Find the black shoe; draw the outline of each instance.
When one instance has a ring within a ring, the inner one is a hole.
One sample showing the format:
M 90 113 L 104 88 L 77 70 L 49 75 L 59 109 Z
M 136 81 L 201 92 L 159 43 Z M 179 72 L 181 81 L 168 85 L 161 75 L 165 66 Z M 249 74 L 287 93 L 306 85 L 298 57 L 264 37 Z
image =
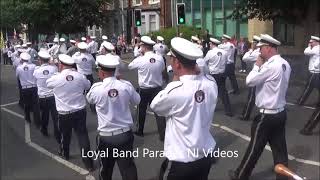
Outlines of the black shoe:
M 68 153 L 64 151 L 63 151 L 62 155 L 63 153 L 63 157 L 65 160 L 69 160 L 70 158 L 69 153 Z
M 61 156 L 62 158 L 63 151 L 61 147 L 59 147 L 58 150 L 58 156 Z M 59 144 L 59 146 L 60 146 L 60 145 Z
M 37 123 L 34 123 L 35 128 L 37 129 L 41 129 L 41 125 Z
M 141 137 L 145 137 L 144 136 L 143 132 L 137 131 L 135 131 L 134 134 Z
M 234 90 L 228 91 L 228 94 L 239 95 L 240 94 L 239 90 L 235 91 L 236 90 Z
M 240 119 L 242 121 L 248 121 L 249 119 L 250 118 L 246 118 L 242 116 L 239 116 L 238 119 Z
M 304 135 L 309 136 L 313 134 L 312 132 L 305 129 L 301 129 L 303 130 L 300 130 L 300 134 Z
M 48 131 L 46 129 L 42 128 L 40 129 L 42 130 L 40 130 L 43 136 L 48 137 L 49 137 Z
M 92 172 L 96 169 L 92 166 L 88 167 L 85 168 L 90 172 Z
M 70 159 L 69 155 L 63 155 L 63 158 L 68 161 Z
M 239 178 L 237 176 L 235 171 L 231 170 L 228 171 L 228 175 L 230 179 L 231 180 L 239 180 Z
M 226 112 L 225 115 L 231 117 L 233 117 L 233 113 L 229 112 Z

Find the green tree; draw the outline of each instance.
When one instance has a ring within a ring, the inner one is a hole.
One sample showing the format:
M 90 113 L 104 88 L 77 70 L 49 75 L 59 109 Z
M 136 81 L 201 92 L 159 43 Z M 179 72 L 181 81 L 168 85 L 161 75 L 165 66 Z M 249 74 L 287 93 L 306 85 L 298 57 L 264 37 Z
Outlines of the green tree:
M 40 33 L 45 34 L 62 33 L 66 34 L 80 32 L 84 32 L 87 26 L 100 25 L 105 22 L 105 16 L 108 11 L 103 8 L 109 0 L 1 0 L 1 28 L 13 28 L 18 26 L 21 24 L 26 24 L 28 28 L 29 38 L 31 39 L 35 39 L 37 34 Z
M 279 18 L 286 20 L 287 22 L 296 23 L 300 23 L 304 20 L 312 8 L 313 12 L 317 14 L 314 16 L 319 16 L 319 0 L 238 0 L 237 6 L 233 12 L 232 17 L 236 19 L 243 18 L 241 17 L 246 16 L 250 19 L 257 18 L 260 20 L 273 20 Z M 316 11 L 315 11 L 314 7 L 317 7 Z

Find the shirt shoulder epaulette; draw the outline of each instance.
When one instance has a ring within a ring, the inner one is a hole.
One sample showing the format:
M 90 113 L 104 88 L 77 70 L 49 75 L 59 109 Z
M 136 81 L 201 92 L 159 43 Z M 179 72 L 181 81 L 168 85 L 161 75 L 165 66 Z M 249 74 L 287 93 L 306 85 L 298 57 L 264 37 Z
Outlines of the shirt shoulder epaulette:
M 179 81 L 174 81 L 170 83 L 169 83 L 165 89 L 167 91 L 167 95 L 168 94 L 174 90 L 182 86 L 183 84 L 183 82 Z

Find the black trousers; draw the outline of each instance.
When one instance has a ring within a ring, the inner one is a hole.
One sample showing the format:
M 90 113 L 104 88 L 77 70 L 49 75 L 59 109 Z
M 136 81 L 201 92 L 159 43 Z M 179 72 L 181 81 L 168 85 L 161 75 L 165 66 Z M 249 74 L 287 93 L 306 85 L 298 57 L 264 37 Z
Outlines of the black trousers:
M 33 119 L 34 123 L 37 128 L 40 128 L 40 123 L 41 125 L 40 118 L 40 112 L 39 101 L 36 87 L 31 88 L 21 89 L 22 101 L 24 105 L 25 120 L 28 122 L 31 122 L 30 114 L 32 110 L 33 112 Z
M 72 129 L 74 129 L 78 139 L 79 149 L 80 147 L 80 152 L 84 151 L 83 152 L 85 155 L 90 149 L 90 143 L 87 130 L 86 123 L 86 111 L 87 110 L 83 109 L 70 114 L 63 115 L 61 114 L 58 115 L 59 119 L 59 128 L 61 132 L 62 138 L 61 137 L 61 142 L 63 153 L 66 159 L 69 159 L 69 149 L 72 133 Z M 86 157 L 82 157 L 82 160 L 86 167 L 89 168 L 93 167 L 93 163 L 91 158 Z
M 91 74 L 89 75 L 85 75 L 88 80 L 90 81 L 91 85 L 92 86 L 94 82 L 93 75 Z
M 281 112 L 276 114 L 263 114 L 261 113 L 256 116 L 252 124 L 251 129 L 251 139 L 249 145 L 243 158 L 239 166 L 236 170 L 236 174 L 240 180 L 248 180 L 255 166 L 267 143 L 271 146 L 272 153 L 273 155 L 274 165 L 281 163 L 288 167 L 288 156 L 286 142 L 285 134 L 286 114 L 285 110 Z M 281 175 L 277 174 L 276 179 L 279 180 L 288 180 L 288 178 Z
M 251 113 L 253 108 L 255 104 L 255 89 L 257 88 L 253 87 L 249 87 L 248 90 L 248 95 L 246 103 L 242 112 L 242 116 L 243 120 L 249 120 L 250 118 Z
M 241 70 L 247 70 L 247 66 L 246 62 L 243 61 L 243 55 L 239 55 L 239 56 L 241 63 Z
M 183 163 L 184 162 L 169 161 L 167 158 L 162 164 L 160 170 L 159 180 L 165 180 L 163 179 L 170 180 L 208 180 L 208 175 L 210 171 L 211 165 L 211 158 L 207 157 L 200 159 L 193 162 Z
M 148 106 L 152 101 L 155 96 L 162 90 L 162 87 L 155 87 L 157 88 L 143 89 L 139 88 L 138 91 L 139 95 L 140 93 L 141 100 L 137 110 L 138 114 L 138 118 L 137 125 L 138 132 L 143 133 L 144 129 L 145 120 L 146 116 L 146 111 Z M 155 112 L 155 116 L 158 129 L 159 135 L 160 140 L 163 141 L 164 139 L 165 134 L 165 130 L 166 122 L 165 117 L 162 117 L 158 116 Z
M 305 123 L 304 129 L 309 132 L 313 132 L 311 131 L 316 127 L 320 120 L 320 105 L 313 113 L 312 115 L 306 124 Z
M 88 80 L 90 81 L 91 85 L 92 86 L 94 82 L 93 75 L 91 74 L 89 75 L 85 75 Z M 89 106 L 91 111 L 94 112 L 96 112 L 95 105 L 96 104 L 90 104 Z M 90 90 L 86 91 L 89 92 L 89 91 Z
M 3 64 L 8 64 L 10 60 L 7 54 L 8 53 L 3 53 L 3 56 L 4 60 Z
M 218 95 L 224 105 L 225 112 L 228 113 L 232 113 L 229 97 L 228 93 L 227 92 L 225 84 L 226 80 L 226 77 L 224 73 L 220 73 L 222 74 L 212 74 L 217 83 L 218 89 Z
M 47 132 L 48 128 L 49 120 L 49 116 L 51 112 L 51 117 L 54 129 L 54 135 L 56 140 L 60 145 L 61 139 L 61 135 L 58 126 L 58 113 L 56 109 L 56 106 L 54 96 L 50 96 L 52 97 L 40 98 L 39 99 L 40 108 L 41 116 L 41 130 Z
M 94 58 L 96 61 L 96 54 L 98 53 L 95 53 L 91 54 Z
M 19 78 L 17 78 L 18 89 L 19 97 L 19 105 L 22 106 L 23 106 L 23 101 L 22 94 L 21 90 L 22 90 L 21 84 Z
M 303 93 L 299 99 L 299 100 L 298 104 L 300 105 L 304 104 L 304 103 L 307 99 L 311 93 L 314 88 L 317 88 L 318 90 L 318 99 L 317 104 L 320 105 L 320 73 L 310 73 L 309 76 L 308 80 Z
M 102 180 L 111 180 L 112 178 L 113 170 L 115 163 L 116 161 L 117 163 L 123 180 L 137 180 L 137 169 L 132 156 L 128 156 L 122 157 L 113 156 L 113 151 L 115 150 L 118 152 L 123 151 L 130 152 L 128 151 L 133 152 L 133 145 L 134 137 L 131 130 L 127 132 L 113 136 L 103 136 L 97 135 L 97 146 L 99 151 L 105 151 L 107 155 L 108 156 L 104 157 L 100 156 L 100 174 L 99 179 Z
M 236 77 L 235 74 L 235 64 L 233 63 L 229 64 L 226 64 L 225 73 L 226 77 L 229 78 L 229 79 L 231 82 L 232 87 L 234 92 L 238 92 L 239 90 Z

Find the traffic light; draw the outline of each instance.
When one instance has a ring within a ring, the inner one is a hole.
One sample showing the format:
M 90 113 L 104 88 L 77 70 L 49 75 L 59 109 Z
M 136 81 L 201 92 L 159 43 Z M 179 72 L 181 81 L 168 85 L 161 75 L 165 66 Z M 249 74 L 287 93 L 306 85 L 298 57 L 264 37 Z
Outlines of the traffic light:
M 135 9 L 134 11 L 135 25 L 136 27 L 141 26 L 141 22 L 142 24 L 141 19 L 141 9 Z
M 176 7 L 177 13 L 177 24 L 185 24 L 185 3 L 177 3 Z

